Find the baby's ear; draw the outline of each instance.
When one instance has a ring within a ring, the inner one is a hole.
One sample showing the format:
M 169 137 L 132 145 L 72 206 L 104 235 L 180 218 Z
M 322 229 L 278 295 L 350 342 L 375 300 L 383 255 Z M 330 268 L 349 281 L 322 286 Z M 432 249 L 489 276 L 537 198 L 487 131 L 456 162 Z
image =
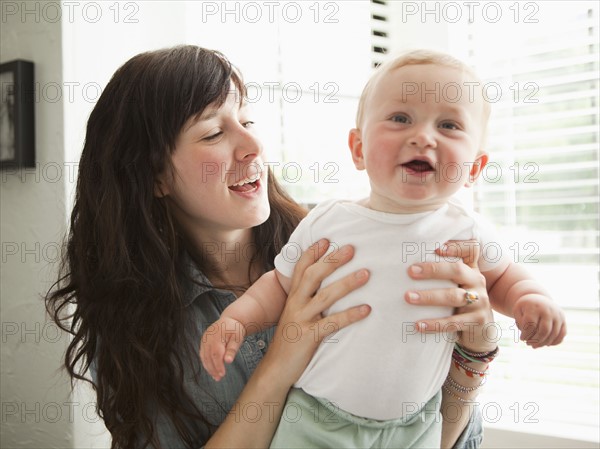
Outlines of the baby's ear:
M 487 153 L 481 152 L 474 161 L 471 167 L 468 180 L 465 183 L 465 187 L 470 187 L 477 179 L 480 175 L 486 165 L 488 161 L 489 157 Z
M 359 129 L 354 128 L 349 131 L 348 143 L 352 156 L 352 158 L 356 168 L 359 170 L 365 170 L 364 159 L 362 149 L 362 144 L 361 133 Z

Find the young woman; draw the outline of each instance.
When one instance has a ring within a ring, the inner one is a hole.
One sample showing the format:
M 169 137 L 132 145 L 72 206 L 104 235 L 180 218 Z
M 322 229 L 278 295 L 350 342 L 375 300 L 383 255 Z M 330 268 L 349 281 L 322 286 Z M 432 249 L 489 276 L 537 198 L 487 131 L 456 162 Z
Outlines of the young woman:
M 268 170 L 264 170 L 262 145 L 252 131 L 252 120 L 243 102 L 245 91 L 241 76 L 221 54 L 191 45 L 139 54 L 119 68 L 103 92 L 89 118 L 64 261 L 59 281 L 47 297 L 47 307 L 54 320 L 73 336 L 64 360 L 72 379 L 86 379 L 89 368 L 97 395 L 99 412 L 112 436 L 112 448 L 267 447 L 277 426 L 288 391 L 305 368 L 321 340 L 329 334 L 369 315 L 369 306 L 359 306 L 325 318 L 320 314 L 343 296 L 368 281 L 368 271 L 360 270 L 319 291 L 320 281 L 353 257 L 352 248 L 345 247 L 324 259 L 328 242 L 318 242 L 303 255 L 295 270 L 290 293 L 278 326 L 247 339 L 228 371 L 227 381 L 215 382 L 200 366 L 198 350 L 202 333 L 238 295 L 268 269 L 305 211 L 284 193 Z M 469 348 L 474 351 L 490 350 L 479 330 L 492 319 L 483 276 L 463 263 L 423 263 L 409 273 L 416 278 L 450 279 L 479 296 L 481 301 L 456 311 L 465 313 L 430 322 L 430 326 L 472 322 Z M 463 397 L 445 396 L 444 407 L 453 406 L 453 419 L 444 423 L 444 444 L 450 446 L 462 435 L 457 445 L 477 444 L 477 434 L 468 442 L 475 426 L 466 427 L 471 407 Z M 464 306 L 463 288 L 422 292 L 424 304 Z

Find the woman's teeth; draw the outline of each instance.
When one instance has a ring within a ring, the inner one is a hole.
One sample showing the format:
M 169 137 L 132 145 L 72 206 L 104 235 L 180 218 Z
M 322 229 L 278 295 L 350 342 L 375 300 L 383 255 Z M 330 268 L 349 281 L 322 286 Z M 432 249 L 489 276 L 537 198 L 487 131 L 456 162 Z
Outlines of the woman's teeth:
M 245 184 L 256 182 L 260 177 L 260 175 L 261 174 L 257 173 L 252 176 L 239 181 L 238 182 L 231 185 L 230 187 L 241 186 Z

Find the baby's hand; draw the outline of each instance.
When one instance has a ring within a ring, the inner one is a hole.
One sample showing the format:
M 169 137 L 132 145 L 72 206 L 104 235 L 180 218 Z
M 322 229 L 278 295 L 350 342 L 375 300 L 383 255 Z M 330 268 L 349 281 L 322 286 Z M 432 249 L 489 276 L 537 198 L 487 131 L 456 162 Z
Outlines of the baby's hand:
M 225 367 L 224 363 L 230 364 L 234 359 L 246 335 L 246 331 L 242 323 L 232 318 L 222 317 L 210 326 L 202 336 L 200 347 L 200 357 L 204 367 L 215 381 L 219 381 L 225 376 Z
M 561 343 L 566 334 L 566 323 L 564 313 L 553 301 L 546 297 L 541 295 L 525 295 L 516 302 L 513 311 L 517 326 L 521 331 L 521 339 L 533 348 L 555 345 Z

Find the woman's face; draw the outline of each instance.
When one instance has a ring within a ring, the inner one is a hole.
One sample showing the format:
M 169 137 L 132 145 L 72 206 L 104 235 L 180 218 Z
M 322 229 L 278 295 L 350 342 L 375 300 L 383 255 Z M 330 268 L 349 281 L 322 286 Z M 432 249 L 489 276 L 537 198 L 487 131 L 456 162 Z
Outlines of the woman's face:
M 183 127 L 176 141 L 176 148 L 172 155 L 173 176 L 162 176 L 159 182 L 161 189 L 160 195 L 168 196 L 174 204 L 177 221 L 192 235 L 225 238 L 224 233 L 252 228 L 266 221 L 270 212 L 267 191 L 267 171 L 262 162 L 262 146 L 255 134 L 248 107 L 240 103 L 241 96 L 233 87 L 225 102 L 220 107 L 208 106 L 197 120 L 190 119 Z

